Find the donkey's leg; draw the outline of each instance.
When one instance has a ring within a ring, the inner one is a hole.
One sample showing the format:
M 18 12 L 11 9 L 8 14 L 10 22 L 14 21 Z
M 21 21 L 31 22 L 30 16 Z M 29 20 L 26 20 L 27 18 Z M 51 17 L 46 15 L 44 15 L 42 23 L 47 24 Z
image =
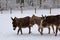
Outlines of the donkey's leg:
M 42 36 L 43 34 L 43 28 L 41 28 L 41 32 L 40 32 Z
M 38 31 L 39 31 L 42 36 L 43 34 L 43 27 L 44 26 L 40 25 Z
M 48 28 L 49 32 L 47 33 L 50 34 L 50 25 Z
M 29 35 L 31 32 L 31 27 L 29 27 Z
M 23 34 L 22 31 L 22 27 L 21 30 L 21 34 Z
M 19 30 L 18 28 L 17 35 L 19 34 Z
M 57 36 L 58 28 L 58 26 L 56 26 L 56 31 L 55 36 Z
M 43 29 L 42 22 L 39 27 L 41 29 L 40 32 L 42 36 L 43 34 Z
M 41 20 L 39 26 L 40 24 L 41 33 L 40 31 L 41 35 L 43 35 L 43 27 L 42 23 L 43 25 L 43 20 Z
M 43 28 L 40 24 L 40 26 L 38 26 L 38 33 L 39 31 L 42 36 L 43 32 Z
M 55 33 L 54 30 L 54 26 L 52 24 L 53 33 Z
M 40 26 L 38 26 L 38 32 L 40 32 Z

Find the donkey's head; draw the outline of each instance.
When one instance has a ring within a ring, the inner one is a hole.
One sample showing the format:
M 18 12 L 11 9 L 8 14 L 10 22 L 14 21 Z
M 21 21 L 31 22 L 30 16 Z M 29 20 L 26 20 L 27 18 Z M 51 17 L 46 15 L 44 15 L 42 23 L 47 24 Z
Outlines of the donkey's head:
M 15 16 L 14 20 L 11 16 L 13 26 L 13 30 L 15 30 L 17 26 L 18 22 L 17 18 Z

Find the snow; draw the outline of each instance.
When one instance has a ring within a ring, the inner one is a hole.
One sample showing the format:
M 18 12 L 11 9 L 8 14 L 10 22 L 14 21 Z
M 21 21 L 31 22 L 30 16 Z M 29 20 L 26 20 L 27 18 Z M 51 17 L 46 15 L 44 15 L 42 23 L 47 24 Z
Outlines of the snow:
M 17 30 L 18 28 L 14 31 L 12 27 L 12 22 L 11 17 L 15 18 L 14 17 L 22 18 L 27 16 L 31 16 L 30 17 L 34 14 L 37 16 L 41 17 L 41 15 L 45 15 L 43 16 L 47 15 L 45 16 L 52 15 L 59 15 L 60 13 L 60 9 L 52 9 L 52 14 L 49 13 L 49 9 L 44 9 L 46 10 L 43 9 L 39 10 L 38 8 L 36 15 L 34 12 L 36 11 L 32 10 L 23 10 L 23 13 L 21 14 L 20 10 L 13 10 L 11 15 L 9 10 L 7 11 L 3 11 L 3 14 L 0 14 L 0 40 L 60 40 L 60 33 L 59 31 L 57 36 L 54 36 L 52 29 L 51 30 L 51 34 L 48 34 L 48 29 L 46 28 L 45 27 L 43 33 L 45 34 L 41 35 L 39 35 L 41 34 L 37 31 L 38 27 L 36 24 L 32 26 L 34 27 L 31 28 L 32 33 L 30 34 L 28 34 L 29 30 L 28 32 L 29 29 L 27 28 L 23 28 L 23 35 L 19 34 L 18 36 L 17 34 Z

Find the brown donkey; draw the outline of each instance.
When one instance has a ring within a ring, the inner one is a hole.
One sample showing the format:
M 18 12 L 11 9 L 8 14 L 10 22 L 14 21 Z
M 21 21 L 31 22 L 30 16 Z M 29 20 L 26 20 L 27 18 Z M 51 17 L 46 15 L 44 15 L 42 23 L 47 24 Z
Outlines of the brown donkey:
M 54 33 L 54 28 L 52 24 L 48 24 L 47 21 L 45 21 L 47 17 L 45 16 L 44 18 L 42 14 L 42 17 L 38 17 L 34 15 L 33 14 L 32 18 L 34 21 L 34 23 L 38 25 L 38 30 L 41 34 L 42 36 L 43 32 L 43 28 L 47 27 L 49 30 L 48 34 L 49 33 L 50 35 L 50 26 L 52 26 L 53 30 Z M 41 33 L 40 31 L 41 28 Z M 46 25 L 46 23 L 47 23 L 47 24 Z
M 14 20 L 11 16 L 13 26 L 13 30 L 15 30 L 17 26 L 19 28 L 17 33 L 18 35 L 20 30 L 22 35 L 22 28 L 24 28 L 28 27 L 29 29 L 29 35 L 31 32 L 31 28 L 34 23 L 32 19 L 28 16 L 27 17 L 21 18 L 16 18 L 15 16 Z
M 42 22 L 44 18 L 45 17 L 38 17 L 34 15 L 32 17 L 33 21 L 34 19 L 34 24 L 37 24 L 38 26 L 38 30 L 41 34 L 42 36 L 42 28 L 41 24 L 42 26 Z M 40 31 L 41 28 L 41 33 Z

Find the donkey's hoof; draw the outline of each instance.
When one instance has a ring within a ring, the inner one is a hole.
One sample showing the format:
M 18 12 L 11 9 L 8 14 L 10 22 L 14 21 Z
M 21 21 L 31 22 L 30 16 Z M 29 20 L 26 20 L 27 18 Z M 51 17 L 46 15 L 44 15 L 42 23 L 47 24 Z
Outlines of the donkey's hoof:
M 20 34 L 23 35 L 23 33 Z
M 31 34 L 31 32 L 28 33 Z
M 51 32 L 47 33 L 50 34 L 50 33 Z
M 55 36 L 57 36 L 56 34 Z
M 43 33 L 40 34 L 43 35 Z

